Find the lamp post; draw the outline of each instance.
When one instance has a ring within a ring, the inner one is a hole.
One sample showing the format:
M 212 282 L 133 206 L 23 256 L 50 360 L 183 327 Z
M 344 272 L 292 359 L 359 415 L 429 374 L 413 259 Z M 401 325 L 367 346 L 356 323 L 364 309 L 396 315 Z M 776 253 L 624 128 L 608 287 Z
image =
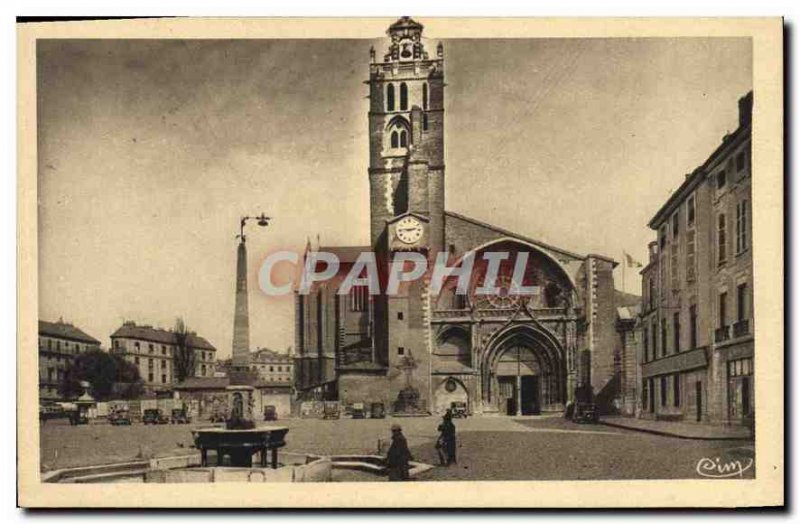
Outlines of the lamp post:
M 258 216 L 245 216 L 241 218 L 240 223 L 240 234 L 235 237 L 240 238 L 242 242 L 246 242 L 246 238 L 244 234 L 244 229 L 245 225 L 248 220 L 256 220 L 258 225 L 264 227 L 268 226 L 271 219 L 271 217 L 267 217 L 263 212 Z

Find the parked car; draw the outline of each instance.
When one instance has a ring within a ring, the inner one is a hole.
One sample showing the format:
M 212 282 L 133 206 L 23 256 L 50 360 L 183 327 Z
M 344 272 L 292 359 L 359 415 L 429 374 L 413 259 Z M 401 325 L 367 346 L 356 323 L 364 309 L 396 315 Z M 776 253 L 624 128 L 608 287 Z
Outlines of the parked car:
M 597 423 L 599 418 L 596 404 L 592 403 L 579 402 L 575 404 L 574 411 L 572 415 L 572 421 L 576 423 Z
M 109 423 L 113 425 L 131 425 L 130 414 L 128 410 L 115 410 L 110 413 L 108 417 Z
M 169 421 L 166 416 L 162 413 L 160 409 L 146 409 L 143 414 L 142 421 L 145 424 L 167 424 Z
M 185 409 L 178 408 L 172 410 L 171 415 L 171 424 L 187 424 L 191 422 L 191 419 L 188 413 Z
M 452 401 L 451 404 L 451 413 L 453 418 L 465 418 L 468 416 L 468 412 L 467 403 L 462 401 Z
M 273 421 L 278 420 L 276 407 L 273 405 L 268 405 L 264 407 L 264 421 Z
M 353 403 L 352 408 L 352 419 L 365 419 L 365 409 L 363 403 Z
M 381 419 L 385 418 L 385 405 L 381 402 L 373 402 L 371 405 L 371 418 L 376 419 Z

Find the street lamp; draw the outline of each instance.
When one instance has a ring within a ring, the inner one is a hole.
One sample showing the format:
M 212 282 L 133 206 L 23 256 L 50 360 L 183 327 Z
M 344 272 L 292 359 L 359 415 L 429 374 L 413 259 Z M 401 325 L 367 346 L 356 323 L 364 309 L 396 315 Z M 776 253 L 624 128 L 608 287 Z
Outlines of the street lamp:
M 271 217 L 266 216 L 263 212 L 258 216 L 245 216 L 241 218 L 240 225 L 240 234 L 235 238 L 240 238 L 244 243 L 246 239 L 244 233 L 244 226 L 248 220 L 256 220 L 258 225 L 264 227 L 268 226 L 271 219 Z

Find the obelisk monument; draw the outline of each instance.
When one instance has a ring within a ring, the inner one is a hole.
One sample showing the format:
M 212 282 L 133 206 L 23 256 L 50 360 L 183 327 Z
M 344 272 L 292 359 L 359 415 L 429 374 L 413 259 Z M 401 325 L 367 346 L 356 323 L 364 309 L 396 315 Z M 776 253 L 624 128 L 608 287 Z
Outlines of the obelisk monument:
M 238 246 L 237 255 L 236 285 L 232 356 L 232 368 L 236 371 L 249 370 L 250 358 L 249 325 L 248 291 L 247 280 L 247 250 L 244 236 L 242 235 Z

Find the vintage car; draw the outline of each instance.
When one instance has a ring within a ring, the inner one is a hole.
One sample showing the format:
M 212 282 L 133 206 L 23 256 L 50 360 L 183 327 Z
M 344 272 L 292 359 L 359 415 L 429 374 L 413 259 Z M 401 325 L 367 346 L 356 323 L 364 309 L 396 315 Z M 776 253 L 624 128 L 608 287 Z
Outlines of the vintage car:
M 145 409 L 143 414 L 142 421 L 145 424 L 165 424 L 169 423 L 168 418 L 162 413 L 160 409 Z
M 572 415 L 572 421 L 576 423 L 597 423 L 599 419 L 596 403 L 578 402 L 575 405 Z
M 111 412 L 108 416 L 108 422 L 112 425 L 131 425 L 131 422 L 129 410 L 118 409 Z
M 171 416 L 171 424 L 188 424 L 192 421 L 188 413 L 185 409 L 178 408 L 176 409 L 172 409 Z
M 460 401 L 453 401 L 450 408 L 452 417 L 455 418 L 466 418 L 468 415 L 468 410 L 466 402 Z
M 385 405 L 381 402 L 373 402 L 371 405 L 371 418 L 376 419 L 382 419 L 386 417 L 385 410 Z
M 366 418 L 366 414 L 365 409 L 363 403 L 353 403 L 351 413 L 353 419 L 362 419 Z
M 340 419 L 340 407 L 339 402 L 333 401 L 325 401 L 323 405 L 323 419 Z
M 273 405 L 268 405 L 264 407 L 264 421 L 273 421 L 278 420 L 276 407 Z

